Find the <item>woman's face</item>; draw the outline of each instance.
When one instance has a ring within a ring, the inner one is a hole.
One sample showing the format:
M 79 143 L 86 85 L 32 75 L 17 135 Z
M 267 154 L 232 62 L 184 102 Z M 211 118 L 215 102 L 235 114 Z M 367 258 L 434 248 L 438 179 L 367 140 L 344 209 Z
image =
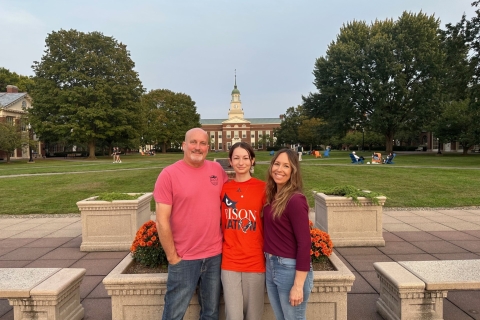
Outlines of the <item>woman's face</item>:
M 230 159 L 230 163 L 236 174 L 244 174 L 249 173 L 251 167 L 254 160 L 255 159 L 250 159 L 250 155 L 249 155 L 248 151 L 240 147 L 236 147 L 238 148 L 235 148 L 232 154 L 232 158 Z
M 292 169 L 288 157 L 286 153 L 281 153 L 274 162 L 272 166 L 271 172 L 271 176 L 277 185 L 278 192 L 289 180 L 291 176 Z

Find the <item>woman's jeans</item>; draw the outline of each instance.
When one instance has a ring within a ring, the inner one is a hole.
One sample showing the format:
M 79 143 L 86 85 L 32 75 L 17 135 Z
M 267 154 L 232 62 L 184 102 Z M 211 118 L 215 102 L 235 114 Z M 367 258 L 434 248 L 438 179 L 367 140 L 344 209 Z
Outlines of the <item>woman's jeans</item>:
M 298 320 L 306 320 L 306 309 L 309 296 L 313 286 L 313 272 L 311 266 L 304 283 L 303 294 L 303 302 L 299 305 L 294 307 L 290 304 L 289 299 L 290 292 L 294 282 L 296 270 L 296 259 L 285 258 L 265 253 L 266 259 L 266 284 L 269 300 L 277 320 Z
M 184 315 L 198 284 L 198 298 L 201 309 L 199 319 L 204 320 L 218 320 L 219 316 L 219 304 L 221 288 L 221 275 L 220 271 L 221 261 L 221 254 L 216 256 L 204 259 L 192 260 L 181 260 L 178 264 L 168 266 L 168 270 L 167 291 L 165 295 L 165 303 L 162 320 L 179 320 L 183 319 Z

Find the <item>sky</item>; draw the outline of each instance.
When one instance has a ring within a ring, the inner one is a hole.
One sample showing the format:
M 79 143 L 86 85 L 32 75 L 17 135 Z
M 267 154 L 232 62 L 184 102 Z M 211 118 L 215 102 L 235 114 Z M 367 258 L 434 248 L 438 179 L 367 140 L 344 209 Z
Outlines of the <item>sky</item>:
M 134 1 L 114 0 L 86 0 L 78 1 L 56 0 L 0 0 L 0 66 L 22 75 L 33 75 L 32 67 L 33 61 L 40 61 L 45 47 L 45 39 L 52 31 L 75 29 L 86 33 L 96 31 L 112 37 L 126 45 L 144 87 L 149 91 L 155 89 L 167 89 L 188 94 L 196 103 L 197 111 L 203 119 L 227 119 L 236 70 L 237 85 L 240 92 L 245 118 L 277 118 L 289 108 L 302 104 L 302 96 L 316 91 L 313 74 L 315 59 L 325 56 L 329 44 L 336 39 L 342 25 L 355 20 L 370 23 L 376 20 L 397 19 L 404 11 L 416 13 L 421 11 L 439 19 L 442 28 L 448 23 L 457 23 L 463 14 L 470 18 L 476 13 L 469 0 L 262 0 L 138 0 Z

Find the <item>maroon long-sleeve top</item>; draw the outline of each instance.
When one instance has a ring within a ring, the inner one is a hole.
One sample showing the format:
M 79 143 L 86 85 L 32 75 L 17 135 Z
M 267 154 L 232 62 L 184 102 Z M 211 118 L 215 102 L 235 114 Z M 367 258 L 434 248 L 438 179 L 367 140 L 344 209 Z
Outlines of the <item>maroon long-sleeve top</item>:
M 271 254 L 282 257 L 296 259 L 296 270 L 303 271 L 309 271 L 311 259 L 310 254 L 311 242 L 308 215 L 309 209 L 307 201 L 303 194 L 294 194 L 289 200 L 285 209 L 280 218 L 273 219 L 273 214 L 271 205 L 267 205 L 264 209 L 264 251 Z

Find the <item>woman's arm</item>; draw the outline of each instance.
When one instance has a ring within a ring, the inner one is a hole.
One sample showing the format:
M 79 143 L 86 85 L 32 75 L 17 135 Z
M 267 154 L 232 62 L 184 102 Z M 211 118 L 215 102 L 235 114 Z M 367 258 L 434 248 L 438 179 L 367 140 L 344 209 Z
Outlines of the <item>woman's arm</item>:
M 289 301 L 292 306 L 296 306 L 300 305 L 303 301 L 303 289 L 305 280 L 308 272 L 302 271 L 298 271 L 297 269 L 295 276 L 294 283 L 292 287 L 290 292 Z

